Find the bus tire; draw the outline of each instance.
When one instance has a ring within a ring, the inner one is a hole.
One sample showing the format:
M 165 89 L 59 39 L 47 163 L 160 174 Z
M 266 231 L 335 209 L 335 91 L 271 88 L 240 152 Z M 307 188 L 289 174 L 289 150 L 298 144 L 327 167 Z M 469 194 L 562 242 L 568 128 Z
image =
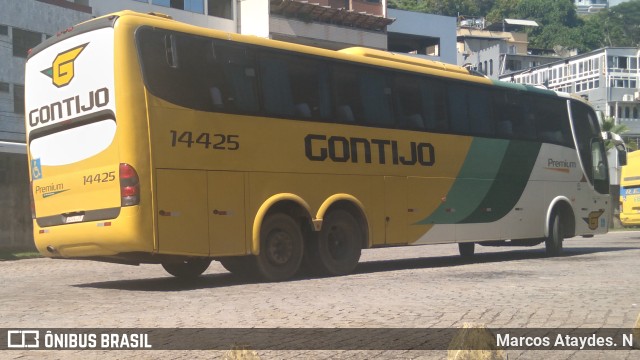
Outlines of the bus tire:
M 262 224 L 260 235 L 260 253 L 254 258 L 255 262 L 255 267 L 254 272 L 261 279 L 274 282 L 286 280 L 295 275 L 299 268 L 302 260 L 304 251 L 302 231 L 299 225 L 288 215 L 281 213 L 276 213 L 266 217 Z
M 320 232 L 309 243 L 309 248 L 307 252 L 308 262 L 312 271 L 320 275 L 338 276 L 348 274 L 352 272 L 358 264 L 361 254 L 363 239 L 363 232 L 361 226 L 352 214 L 342 209 L 338 209 L 330 212 L 326 215 Z
M 459 251 L 461 257 L 466 258 L 472 258 L 475 252 L 475 243 L 471 242 L 467 242 L 465 243 L 458 243 Z
M 563 247 L 564 233 L 563 225 L 562 220 L 559 214 L 554 211 L 551 218 L 549 229 L 549 233 L 545 240 L 545 248 L 547 256 L 558 256 L 562 254 Z
M 170 274 L 178 278 L 188 279 L 189 278 L 195 278 L 201 275 L 209 266 L 211 262 L 211 259 L 201 258 L 192 258 L 190 259 L 186 259 L 181 262 L 163 262 L 162 267 Z
M 231 257 L 218 259 L 218 260 L 224 268 L 232 274 L 244 277 L 250 276 L 254 271 L 254 263 L 252 258 L 248 256 L 239 256 L 235 257 Z

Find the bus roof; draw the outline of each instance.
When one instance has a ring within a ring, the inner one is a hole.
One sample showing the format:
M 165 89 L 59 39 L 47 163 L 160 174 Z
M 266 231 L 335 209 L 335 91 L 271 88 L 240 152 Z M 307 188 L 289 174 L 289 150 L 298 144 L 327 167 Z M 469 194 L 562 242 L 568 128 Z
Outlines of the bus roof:
M 137 22 L 141 25 L 160 26 L 176 31 L 191 33 L 195 35 L 205 36 L 234 41 L 282 50 L 294 51 L 298 53 L 362 63 L 382 67 L 457 79 L 469 82 L 485 84 L 527 92 L 543 94 L 550 96 L 569 97 L 558 92 L 533 86 L 504 82 L 473 74 L 461 66 L 380 50 L 362 47 L 352 47 L 340 50 L 332 50 L 248 35 L 224 32 L 220 30 L 202 27 L 177 21 L 166 15 L 159 13 L 143 13 L 126 10 L 109 14 L 78 24 L 77 27 L 86 27 L 91 29 L 97 26 L 112 26 L 118 18 L 124 18 Z M 34 48 L 34 53 L 60 40 L 73 35 L 66 31 L 51 38 Z

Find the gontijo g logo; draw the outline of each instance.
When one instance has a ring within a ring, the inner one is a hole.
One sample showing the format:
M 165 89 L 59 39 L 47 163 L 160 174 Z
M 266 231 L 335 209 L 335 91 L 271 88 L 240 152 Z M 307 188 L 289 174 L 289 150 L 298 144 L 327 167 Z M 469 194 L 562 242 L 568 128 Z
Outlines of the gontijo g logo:
M 62 87 L 68 85 L 74 77 L 74 62 L 80 54 L 89 43 L 84 44 L 58 54 L 54 60 L 51 68 L 46 69 L 41 72 L 51 78 L 52 78 L 52 83 L 57 87 Z

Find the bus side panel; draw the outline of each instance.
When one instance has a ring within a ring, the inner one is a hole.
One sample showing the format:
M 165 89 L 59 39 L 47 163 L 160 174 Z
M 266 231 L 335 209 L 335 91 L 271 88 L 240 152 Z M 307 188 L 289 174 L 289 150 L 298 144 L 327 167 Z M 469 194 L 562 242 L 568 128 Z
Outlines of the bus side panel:
M 245 174 L 240 172 L 211 171 L 207 172 L 209 239 L 210 252 L 212 256 L 237 256 L 247 254 L 247 247 L 245 227 L 246 218 L 245 213 Z
M 158 169 L 157 174 L 157 191 L 159 252 L 165 254 L 209 256 L 207 205 L 207 172 L 197 170 L 170 170 Z

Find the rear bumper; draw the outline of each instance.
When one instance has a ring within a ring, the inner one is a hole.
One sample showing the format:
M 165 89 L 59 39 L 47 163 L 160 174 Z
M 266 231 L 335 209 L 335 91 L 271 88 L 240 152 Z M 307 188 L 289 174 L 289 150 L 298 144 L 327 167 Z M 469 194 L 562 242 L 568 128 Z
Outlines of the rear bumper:
M 44 227 L 40 227 L 35 219 L 33 222 L 34 226 L 34 238 L 36 247 L 42 255 L 54 258 L 83 258 L 105 256 L 111 256 L 123 253 L 153 253 L 156 249 L 151 221 L 145 221 L 141 210 L 138 206 L 121 208 L 120 215 L 113 219 Z

